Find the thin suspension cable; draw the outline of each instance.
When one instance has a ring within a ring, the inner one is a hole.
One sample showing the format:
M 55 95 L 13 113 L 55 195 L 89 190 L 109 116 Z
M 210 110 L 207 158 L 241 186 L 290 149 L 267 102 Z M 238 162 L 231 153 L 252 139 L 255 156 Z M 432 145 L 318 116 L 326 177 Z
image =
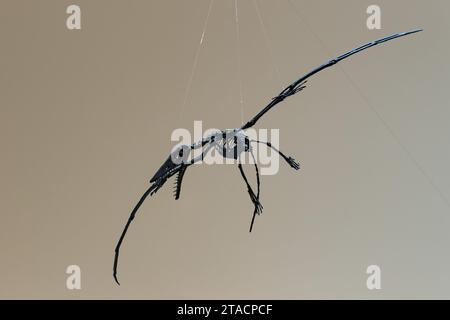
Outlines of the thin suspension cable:
M 437 185 L 434 180 L 428 175 L 426 171 L 421 164 L 417 161 L 409 150 L 402 142 L 395 132 L 373 105 L 369 101 L 369 100 L 356 83 L 342 67 L 338 65 L 338 69 L 342 72 L 347 79 L 350 84 L 382 124 L 398 145 L 408 157 L 417 169 L 428 182 L 432 188 L 448 207 L 450 207 L 450 201 L 441 189 Z M 322 40 L 314 31 L 310 25 L 300 14 L 297 8 L 293 3 L 292 0 L 287 0 L 293 9 L 294 13 L 299 19 L 308 29 L 325 51 L 329 52 L 328 48 Z
M 261 13 L 258 5 L 257 0 L 253 0 L 254 6 L 255 6 L 258 17 L 265 40 L 268 51 L 278 80 L 278 84 L 282 84 L 281 78 L 280 71 L 275 61 L 276 61 L 273 54 L 270 43 L 270 39 L 267 32 Z
M 235 13 L 236 35 L 236 41 L 237 63 L 238 74 L 239 88 L 240 101 L 241 117 L 241 122 L 243 125 L 244 121 L 244 104 L 243 91 L 242 74 L 241 70 L 240 45 L 240 31 L 238 13 L 238 5 L 237 0 L 235 0 Z
M 185 91 L 180 113 L 180 118 L 182 118 L 187 101 L 195 72 L 197 67 L 199 57 L 202 45 L 203 45 L 204 40 L 207 27 L 214 0 L 210 0 L 210 2 L 208 10 L 203 26 L 203 28 L 199 43 L 196 52 L 191 72 Z
M 294 14 L 296 15 L 301 22 L 301 23 L 305 25 L 309 31 L 316 39 L 322 47 L 326 52 L 327 54 L 331 56 L 331 51 L 330 53 L 327 47 L 326 47 L 324 43 L 321 39 L 314 31 L 308 22 L 304 19 L 303 18 L 298 11 L 296 6 L 293 4 L 292 0 L 287 0 L 290 5 L 292 6 Z

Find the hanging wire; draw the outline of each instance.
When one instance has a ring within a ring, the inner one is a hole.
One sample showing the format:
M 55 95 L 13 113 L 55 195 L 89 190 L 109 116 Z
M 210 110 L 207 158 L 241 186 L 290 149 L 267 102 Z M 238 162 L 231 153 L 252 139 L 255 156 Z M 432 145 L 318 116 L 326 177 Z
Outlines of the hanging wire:
M 274 69 L 276 74 L 277 79 L 279 84 L 282 85 L 283 83 L 281 79 L 280 71 L 275 61 L 276 61 L 273 54 L 270 43 L 270 39 L 267 32 L 261 13 L 258 5 L 257 0 L 253 0 L 254 6 L 255 6 L 258 17 L 262 31 L 270 57 Z
M 243 124 L 244 122 L 244 102 L 243 91 L 242 74 L 241 70 L 240 43 L 240 31 L 238 13 L 238 5 L 237 0 L 235 0 L 235 13 L 236 35 L 236 41 L 237 63 L 238 74 L 240 102 L 241 123 Z
M 195 56 L 190 76 L 187 83 L 183 100 L 180 113 L 180 120 L 183 116 L 190 90 L 197 66 L 200 53 L 204 40 L 207 27 L 212 8 L 214 0 L 210 0 L 209 6 L 205 20 L 203 26 L 203 28 L 199 43 L 197 47 Z

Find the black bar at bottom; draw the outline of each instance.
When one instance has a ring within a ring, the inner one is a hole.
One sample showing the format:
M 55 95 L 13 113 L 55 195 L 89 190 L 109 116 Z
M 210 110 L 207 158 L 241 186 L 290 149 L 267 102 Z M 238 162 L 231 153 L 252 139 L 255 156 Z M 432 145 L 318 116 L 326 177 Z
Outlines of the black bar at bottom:
M 391 316 L 395 313 L 404 316 L 411 311 L 416 317 L 420 311 L 427 315 L 442 308 L 446 311 L 450 303 L 447 301 L 417 300 L 292 300 L 4 300 L 0 302 L 0 307 L 3 313 L 10 311 L 15 317 L 21 313 L 26 312 L 35 315 L 39 313 L 46 315 L 50 313 L 57 315 L 82 317 L 103 316 L 110 313 L 118 317 L 123 317 L 127 319 L 132 315 L 143 319 L 290 319 L 312 319 L 323 316 L 355 316 L 359 319 L 364 319 L 369 316 L 384 319 L 387 315 Z

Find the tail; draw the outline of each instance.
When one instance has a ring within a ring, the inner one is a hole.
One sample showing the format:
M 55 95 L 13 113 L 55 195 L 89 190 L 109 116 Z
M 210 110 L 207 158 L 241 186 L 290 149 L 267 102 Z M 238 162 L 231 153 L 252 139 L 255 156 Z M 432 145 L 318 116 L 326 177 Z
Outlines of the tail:
M 138 210 L 147 197 L 152 193 L 157 186 L 156 184 L 152 184 L 146 191 L 142 196 L 139 201 L 135 206 L 129 217 L 127 222 L 121 235 L 115 249 L 115 255 L 113 269 L 113 276 L 117 284 L 120 285 L 117 276 L 118 259 L 119 259 L 120 248 L 128 229 L 136 214 Z

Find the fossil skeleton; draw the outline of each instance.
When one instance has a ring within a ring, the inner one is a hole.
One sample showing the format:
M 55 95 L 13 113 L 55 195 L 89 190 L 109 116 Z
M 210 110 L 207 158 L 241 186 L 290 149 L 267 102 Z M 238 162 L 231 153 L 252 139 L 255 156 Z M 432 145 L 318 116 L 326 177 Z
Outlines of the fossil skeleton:
M 299 163 L 293 158 L 284 154 L 269 142 L 250 139 L 245 133 L 245 130 L 255 125 L 258 120 L 266 113 L 276 105 L 288 97 L 293 95 L 304 89 L 308 78 L 325 69 L 334 65 L 340 61 L 369 48 L 385 42 L 421 31 L 421 29 L 417 29 L 408 32 L 398 33 L 363 45 L 341 55 L 327 62 L 312 70 L 285 88 L 276 96 L 257 114 L 246 123 L 239 128 L 219 131 L 204 138 L 200 141 L 189 146 L 185 144 L 174 149 L 168 158 L 150 180 L 151 185 L 145 192 L 133 209 L 131 213 L 115 248 L 115 255 L 113 269 L 113 274 L 115 281 L 119 284 L 117 276 L 117 268 L 120 248 L 126 233 L 138 210 L 147 197 L 156 193 L 165 183 L 171 177 L 176 175 L 174 194 L 176 200 L 180 198 L 182 181 L 187 168 L 192 165 L 202 160 L 207 153 L 213 149 L 220 153 L 222 157 L 238 160 L 238 167 L 246 185 L 251 200 L 254 206 L 253 214 L 249 231 L 251 232 L 254 224 L 255 216 L 261 214 L 263 208 L 260 202 L 260 177 L 257 163 L 253 153 L 251 144 L 256 143 L 263 144 L 277 152 L 290 166 L 296 170 L 300 168 Z M 239 159 L 242 152 L 246 152 L 250 153 L 254 161 L 257 188 L 256 193 L 250 185 Z M 190 159 L 188 157 L 192 150 L 196 150 L 202 148 L 201 154 Z

